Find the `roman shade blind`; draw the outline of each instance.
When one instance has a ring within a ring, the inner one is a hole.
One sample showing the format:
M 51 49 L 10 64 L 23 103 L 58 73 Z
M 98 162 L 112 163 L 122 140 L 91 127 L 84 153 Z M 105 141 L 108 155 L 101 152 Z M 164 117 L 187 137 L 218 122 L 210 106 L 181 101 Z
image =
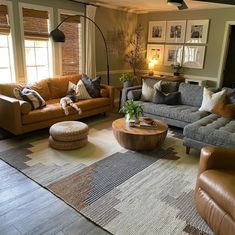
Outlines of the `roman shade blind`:
M 74 16 L 70 18 L 69 18 L 64 22 L 69 23 L 75 23 L 79 24 L 80 22 L 80 17 L 78 16 Z M 61 15 L 61 21 L 65 20 L 66 18 L 71 16 L 72 15 L 62 14 Z
M 7 6 L 5 5 L 0 5 L 0 34 L 8 35 L 10 32 L 10 26 L 8 20 L 8 13 Z
M 49 36 L 49 15 L 47 11 L 35 10 L 33 9 L 23 8 L 23 16 L 24 32 L 24 36 L 26 40 L 48 40 Z

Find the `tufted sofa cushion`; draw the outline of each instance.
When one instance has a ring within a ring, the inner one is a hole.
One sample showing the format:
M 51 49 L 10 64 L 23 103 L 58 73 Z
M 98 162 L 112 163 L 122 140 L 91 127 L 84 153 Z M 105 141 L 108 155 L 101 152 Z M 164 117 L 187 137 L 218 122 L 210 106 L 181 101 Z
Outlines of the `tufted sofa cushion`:
M 234 148 L 235 144 L 235 120 L 231 120 L 218 116 L 214 114 L 210 114 L 212 115 L 207 116 L 196 122 L 186 126 L 184 129 L 184 136 L 187 138 L 202 142 L 211 145 L 217 146 L 232 147 Z
M 173 106 L 162 104 L 157 104 L 157 105 L 153 103 L 138 101 L 136 101 L 136 102 L 144 104 L 144 113 L 151 114 L 156 114 L 159 116 L 165 117 L 173 119 L 178 120 L 185 122 L 190 123 L 194 122 L 208 115 L 208 113 L 206 112 L 200 112 L 197 107 L 195 107 L 184 105 L 173 105 Z

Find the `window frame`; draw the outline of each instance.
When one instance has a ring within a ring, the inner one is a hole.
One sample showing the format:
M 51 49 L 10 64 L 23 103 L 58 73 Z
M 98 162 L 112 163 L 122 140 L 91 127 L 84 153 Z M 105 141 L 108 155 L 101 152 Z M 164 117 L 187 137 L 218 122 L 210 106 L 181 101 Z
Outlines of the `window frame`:
M 6 5 L 7 7 L 9 24 L 10 26 L 10 33 L 8 37 L 9 51 L 10 55 L 11 69 L 11 76 L 12 74 L 11 82 L 18 82 L 18 77 L 19 79 L 18 72 L 18 67 L 16 62 L 17 60 L 17 52 L 16 48 L 15 31 L 13 14 L 13 4 L 11 1 L 5 0 L 0 0 L 0 4 Z M 10 37 L 10 41 L 9 39 Z M 1 84 L 1 80 L 0 82 Z
M 85 69 L 85 21 L 83 17 L 82 16 L 80 20 L 81 24 L 81 34 L 82 34 L 80 38 L 80 42 L 78 42 L 81 46 L 81 50 L 82 50 L 80 54 L 79 61 L 80 59 L 79 67 L 79 71 L 80 69 L 81 74 L 84 73 Z M 77 15 L 77 14 L 81 15 L 85 15 L 85 14 L 81 12 L 68 10 L 64 9 L 58 9 L 58 23 L 62 22 L 61 21 L 60 16 L 62 14 L 73 15 Z M 62 47 L 60 43 L 59 48 L 59 73 L 61 76 L 63 72 L 62 69 L 63 69 L 62 62 Z M 65 36 L 66 38 L 66 35 Z
M 37 10 L 46 11 L 48 12 L 49 28 L 49 32 L 53 30 L 54 26 L 54 20 L 53 22 L 54 17 L 53 12 L 53 8 L 51 7 L 44 6 L 32 4 L 25 3 L 19 2 L 19 15 L 20 21 L 21 39 L 22 47 L 23 67 L 25 82 L 28 82 L 27 73 L 26 61 L 25 42 L 24 33 L 23 14 L 23 8 L 25 8 Z M 53 77 L 55 73 L 55 59 L 53 46 L 52 41 L 53 40 L 49 37 L 48 43 L 49 57 L 49 77 Z

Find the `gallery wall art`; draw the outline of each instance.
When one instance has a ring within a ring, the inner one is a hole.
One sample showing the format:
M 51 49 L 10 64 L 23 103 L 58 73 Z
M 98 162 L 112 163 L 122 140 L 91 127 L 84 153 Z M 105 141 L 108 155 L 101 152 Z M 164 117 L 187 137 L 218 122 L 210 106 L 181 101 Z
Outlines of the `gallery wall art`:
M 147 51 L 147 61 L 153 58 L 158 60 L 158 65 L 164 64 L 165 66 L 178 65 L 189 68 L 203 69 L 204 65 L 206 49 L 206 44 L 208 39 L 209 25 L 209 18 L 204 20 L 187 20 L 165 21 L 150 21 L 149 24 L 148 40 Z
M 155 60 L 156 60 L 158 65 L 161 65 L 163 63 L 164 49 L 164 45 L 156 44 L 148 44 L 147 49 L 147 62 L 149 62 L 149 61 L 154 59 Z
M 207 43 L 208 32 L 209 24 L 209 20 L 188 20 L 187 22 L 187 26 L 186 41 L 185 41 L 186 43 L 203 44 Z
M 148 42 L 165 42 L 166 26 L 166 21 L 153 21 L 149 22 L 149 29 L 148 38 Z
M 186 20 L 182 21 L 167 21 L 166 38 L 166 43 L 184 43 L 185 38 L 186 24 Z

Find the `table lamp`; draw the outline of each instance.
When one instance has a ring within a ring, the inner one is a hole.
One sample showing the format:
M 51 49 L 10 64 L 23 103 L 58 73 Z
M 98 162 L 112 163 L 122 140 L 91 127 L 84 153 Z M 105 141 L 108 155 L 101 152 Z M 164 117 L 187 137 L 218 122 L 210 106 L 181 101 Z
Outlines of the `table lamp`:
M 154 70 L 155 66 L 157 63 L 158 62 L 156 58 L 151 58 L 153 59 L 150 59 L 148 64 L 149 74 L 148 72 L 149 76 L 153 76 L 154 74 Z

